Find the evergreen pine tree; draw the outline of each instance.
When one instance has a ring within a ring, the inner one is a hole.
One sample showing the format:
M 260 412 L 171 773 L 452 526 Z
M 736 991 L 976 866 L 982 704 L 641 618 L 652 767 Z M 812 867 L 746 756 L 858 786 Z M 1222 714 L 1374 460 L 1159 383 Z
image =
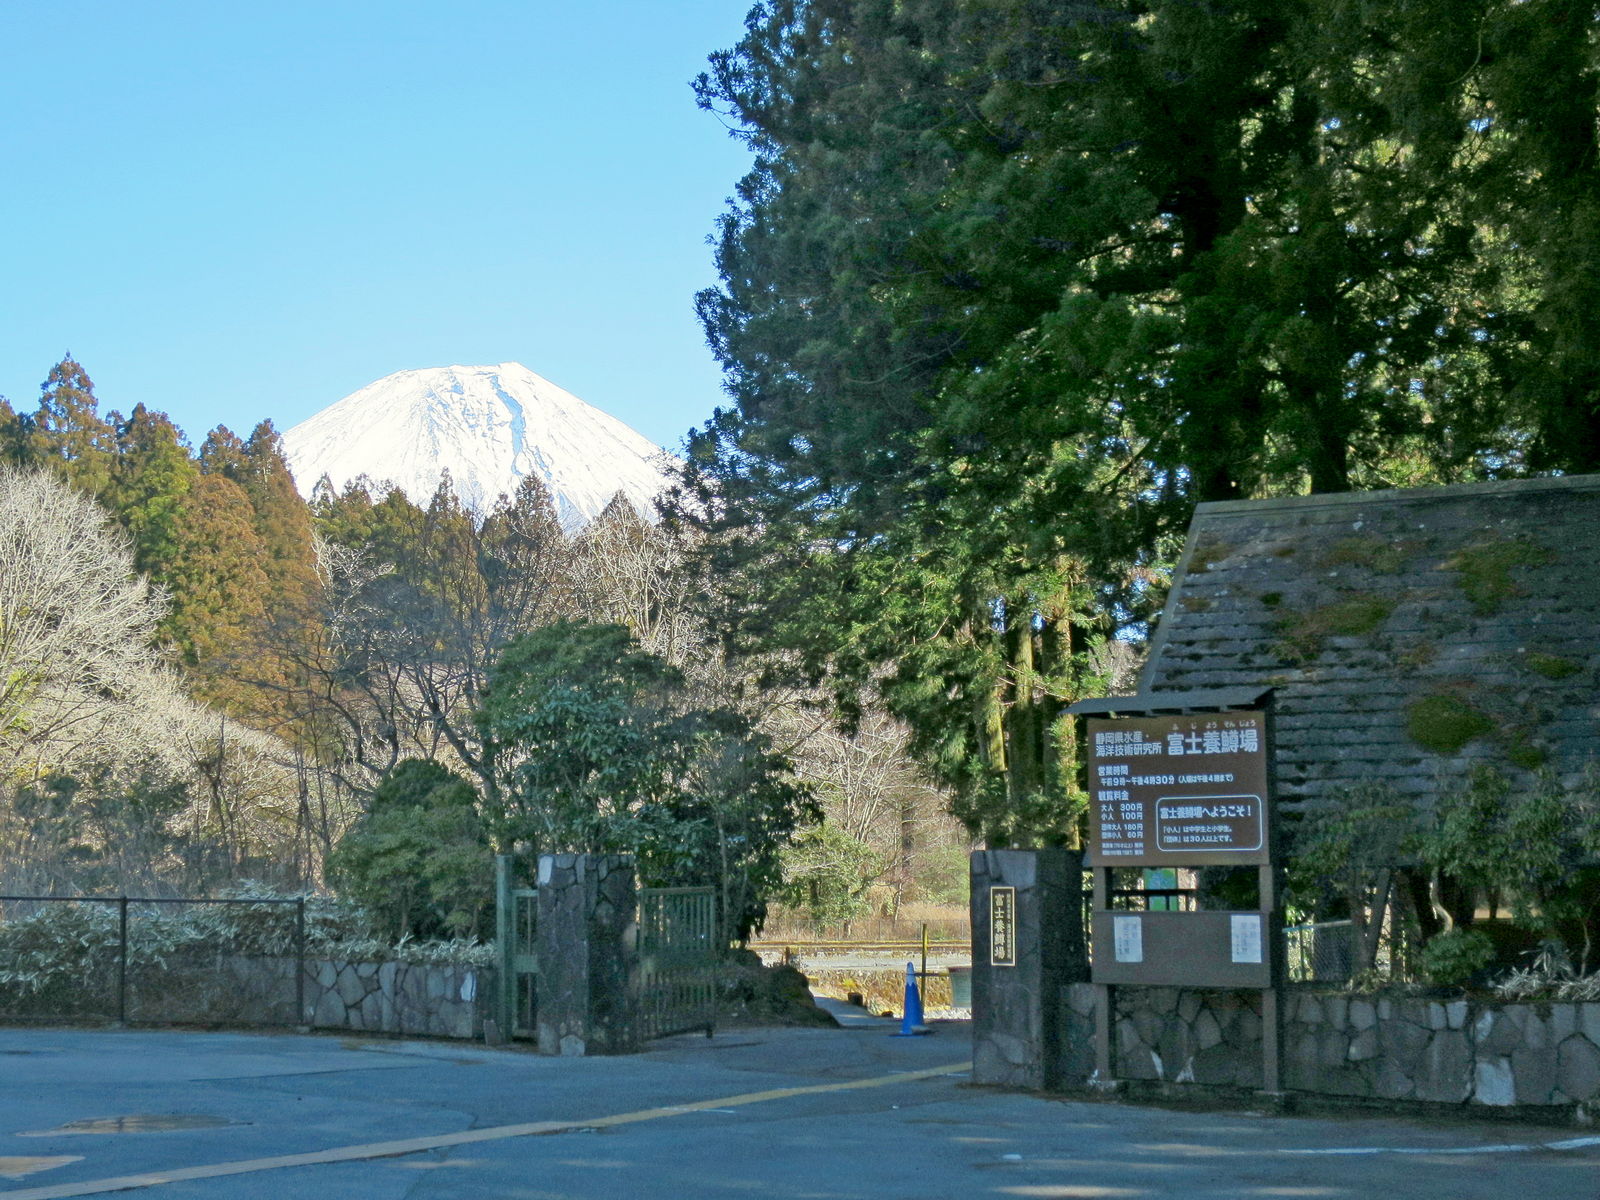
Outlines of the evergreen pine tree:
M 83 367 L 68 355 L 52 369 L 41 387 L 41 402 L 34 420 L 36 434 L 43 456 L 58 463 L 69 481 L 96 497 L 102 495 L 109 483 L 115 451 L 115 434 L 111 425 L 99 416 L 93 384 Z
M 24 413 L 18 413 L 4 397 L 0 397 L 0 463 L 21 467 L 32 466 L 38 462 L 39 450 L 33 415 Z
M 169 574 L 182 549 L 186 534 L 180 523 L 188 496 L 200 472 L 176 426 L 162 413 L 149 411 L 141 403 L 116 428 L 117 452 L 102 500 L 133 538 L 137 568 L 170 587 Z

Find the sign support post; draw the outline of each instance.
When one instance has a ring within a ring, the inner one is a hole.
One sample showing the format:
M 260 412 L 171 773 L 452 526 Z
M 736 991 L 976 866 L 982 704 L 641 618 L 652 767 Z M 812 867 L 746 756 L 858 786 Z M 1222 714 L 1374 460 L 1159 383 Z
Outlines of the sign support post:
M 1112 984 L 1094 982 L 1096 1001 L 1095 1065 L 1092 1083 L 1104 1087 L 1113 1087 L 1113 1043 L 1115 1016 L 1114 993 Z M 1109 870 L 1095 866 L 1092 870 L 1092 912 L 1097 913 L 1110 910 Z
M 1259 868 L 1260 906 L 1264 914 L 1264 934 L 1269 937 L 1273 952 L 1270 957 L 1271 982 L 1262 995 L 1263 1091 L 1274 1096 L 1282 1094 L 1283 997 L 1286 969 L 1284 958 L 1284 923 L 1281 899 L 1283 880 L 1282 865 L 1274 857 L 1274 861 Z

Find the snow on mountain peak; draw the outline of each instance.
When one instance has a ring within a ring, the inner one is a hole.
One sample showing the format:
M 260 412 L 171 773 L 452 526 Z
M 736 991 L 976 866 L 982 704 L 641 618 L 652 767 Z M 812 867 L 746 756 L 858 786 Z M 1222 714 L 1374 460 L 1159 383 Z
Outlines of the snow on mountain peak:
M 457 494 L 470 508 L 486 513 L 500 494 L 512 495 L 524 476 L 539 475 L 550 489 L 563 526 L 574 529 L 599 513 L 619 490 L 644 514 L 664 485 L 663 470 L 670 460 L 660 448 L 627 426 L 516 362 L 487 366 L 454 366 L 400 371 L 369 384 L 283 433 L 284 451 L 300 491 L 307 497 L 325 474 L 338 491 L 360 475 L 398 485 L 414 503 L 426 505 L 447 469 Z

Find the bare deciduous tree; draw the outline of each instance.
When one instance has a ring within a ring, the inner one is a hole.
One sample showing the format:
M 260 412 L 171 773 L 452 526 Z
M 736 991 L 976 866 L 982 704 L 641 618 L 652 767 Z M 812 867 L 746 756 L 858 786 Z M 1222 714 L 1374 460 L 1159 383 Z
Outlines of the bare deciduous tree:
M 577 606 L 584 616 L 593 621 L 626 625 L 644 647 L 692 674 L 696 664 L 705 660 L 706 637 L 695 612 L 693 580 L 681 569 L 681 556 L 661 528 L 640 514 L 620 492 L 574 541 L 573 567 Z
M 414 522 L 384 553 L 322 537 L 316 547 L 323 602 L 321 640 L 307 647 L 298 666 L 307 693 L 299 699 L 315 731 L 330 730 L 318 764 L 333 771 L 340 785 L 366 794 L 403 758 L 442 760 L 471 774 L 487 795 L 494 787 L 474 720 L 490 669 L 506 644 L 519 634 L 569 615 L 572 589 L 571 546 L 557 522 L 547 489 L 532 476 L 482 518 L 462 508 L 444 483 L 426 510 L 411 508 Z
M 814 786 L 826 821 L 872 852 L 869 861 L 882 869 L 876 877 L 861 880 L 863 888 L 878 881 L 890 885 L 889 915 L 897 917 L 908 890 L 918 880 L 921 853 L 935 846 L 967 840 L 948 811 L 948 796 L 930 782 L 908 753 L 909 731 L 882 711 L 868 709 L 852 733 L 841 732 L 834 724 L 810 722 L 800 731 L 792 753 L 799 776 Z
M 0 740 L 9 774 L 33 772 L 101 745 L 118 708 L 146 687 L 160 660 L 152 647 L 152 634 L 165 609 L 164 598 L 134 572 L 132 552 L 127 540 L 92 499 L 50 473 L 0 468 Z
M 129 542 L 94 500 L 51 473 L 0 468 L 0 793 L 0 878 L 72 887 L 75 878 L 38 843 L 41 826 L 22 836 L 15 801 L 23 789 L 44 785 L 71 803 L 69 826 L 85 813 L 120 822 L 117 797 L 160 790 L 183 800 L 162 820 L 183 828 L 187 845 L 206 845 L 216 873 L 225 879 L 240 869 L 277 860 L 295 835 L 295 780 L 287 747 L 276 738 L 234 723 L 191 699 L 153 640 L 166 599 L 135 573 Z M 129 846 L 99 846 L 115 862 L 124 882 L 161 876 L 162 864 L 144 860 Z

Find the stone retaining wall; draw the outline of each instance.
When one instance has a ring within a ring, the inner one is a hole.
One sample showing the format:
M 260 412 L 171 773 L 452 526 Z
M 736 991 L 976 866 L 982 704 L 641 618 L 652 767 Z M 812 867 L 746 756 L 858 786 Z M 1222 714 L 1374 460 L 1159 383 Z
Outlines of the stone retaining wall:
M 423 966 L 392 962 L 377 963 L 325 960 L 306 962 L 305 1023 L 317 1028 L 469 1039 L 483 1036 L 483 1019 L 494 996 L 494 972 L 487 968 L 459 966 Z
M 1479 1000 L 1372 997 L 1291 989 L 1284 1002 L 1284 1082 L 1290 1090 L 1349 1097 L 1492 1106 L 1600 1107 L 1600 1003 L 1498 1004 Z M 1253 1088 L 1261 1086 L 1261 1021 L 1259 996 L 1254 993 L 1123 987 L 1117 990 L 1114 1074 L 1121 1078 Z M 1085 1081 L 1093 1070 L 1094 989 L 1077 983 L 1061 990 L 1065 1078 Z
M 492 1015 L 495 971 L 489 968 L 462 966 L 426 966 L 401 963 L 308 959 L 305 964 L 303 1019 L 286 1022 L 321 1029 L 471 1039 L 483 1036 L 485 1016 Z M 233 1006 L 225 1017 L 218 1013 L 213 1019 L 260 1024 L 284 1024 L 286 1012 L 294 1012 L 294 959 L 235 958 L 229 965 Z

